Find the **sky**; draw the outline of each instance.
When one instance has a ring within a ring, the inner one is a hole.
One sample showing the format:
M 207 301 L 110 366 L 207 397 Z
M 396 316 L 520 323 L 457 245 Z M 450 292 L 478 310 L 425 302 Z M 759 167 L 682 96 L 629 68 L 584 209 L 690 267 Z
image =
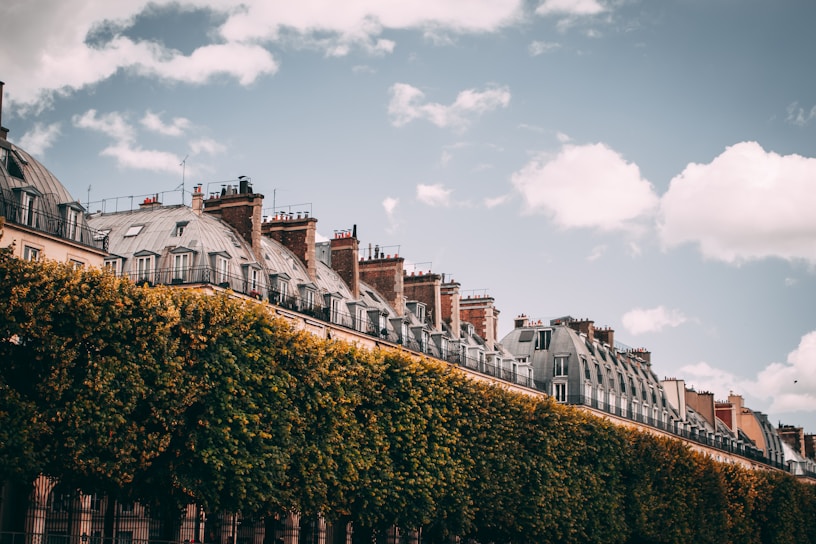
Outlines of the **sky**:
M 816 49 L 816 3 L 811 0 L 346 0 L 154 1 L 6 0 L 0 20 L 0 78 L 5 84 L 2 120 L 11 140 L 44 163 L 90 211 L 125 209 L 148 194 L 159 193 L 164 203 L 190 202 L 189 190 L 200 182 L 209 193 L 245 174 L 265 197 L 265 207 L 312 213 L 324 238 L 356 225 L 362 248 L 376 244 L 405 258 L 409 271 L 434 271 L 460 283 L 463 295 L 490 294 L 500 312 L 500 337 L 509 332 L 517 315 L 546 320 L 570 314 L 615 329 L 616 342 L 652 351 L 652 370 L 724 400 L 731 391 L 771 419 L 816 433 L 816 73 L 811 56 Z

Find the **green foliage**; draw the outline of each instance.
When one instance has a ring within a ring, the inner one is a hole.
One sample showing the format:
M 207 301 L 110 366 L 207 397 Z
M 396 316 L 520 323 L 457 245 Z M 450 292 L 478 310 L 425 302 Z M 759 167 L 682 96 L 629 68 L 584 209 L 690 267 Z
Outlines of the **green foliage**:
M 698 455 L 677 440 L 632 431 L 545 398 L 526 396 L 464 377 L 447 365 L 393 350 L 369 351 L 295 331 L 269 313 L 267 306 L 177 289 L 140 287 L 97 270 L 76 270 L 51 262 L 31 263 L 13 259 L 8 251 L 0 251 L 0 478 L 30 483 L 41 472 L 75 488 L 130 497 L 170 516 L 192 501 L 213 513 L 228 511 L 260 516 L 289 511 L 355 525 L 355 540 L 380 540 L 390 526 L 422 530 L 425 542 L 448 542 L 453 535 L 493 543 L 555 543 L 816 542 L 816 491 L 784 473 L 746 470 Z

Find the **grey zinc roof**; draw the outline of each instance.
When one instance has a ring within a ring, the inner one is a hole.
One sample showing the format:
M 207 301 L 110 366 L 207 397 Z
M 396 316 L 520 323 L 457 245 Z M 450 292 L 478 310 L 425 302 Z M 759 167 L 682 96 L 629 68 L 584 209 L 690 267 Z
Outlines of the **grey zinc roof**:
M 9 142 L 3 141 L 3 147 L 7 148 L 13 160 L 21 167 L 24 179 L 13 176 L 4 168 L 0 167 L 0 186 L 5 194 L 7 190 L 12 190 L 16 188 L 33 187 L 43 194 L 44 200 L 54 205 L 71 203 L 76 201 L 58 179 L 38 161 L 22 149 Z M 58 210 L 54 207 L 52 211 L 55 215 Z
M 167 268 L 171 266 L 169 260 L 173 250 L 187 249 L 193 252 L 192 266 L 209 266 L 209 256 L 218 252 L 229 259 L 230 274 L 236 275 L 240 274 L 239 265 L 257 262 L 248 244 L 233 232 L 226 224 L 211 216 L 197 215 L 187 206 L 169 206 L 90 216 L 89 224 L 97 230 L 107 231 L 111 250 L 115 254 L 125 258 L 124 270 L 128 270 L 129 261 L 139 251 L 148 251 L 160 256 L 158 268 Z M 177 236 L 177 227 L 183 225 L 183 232 Z

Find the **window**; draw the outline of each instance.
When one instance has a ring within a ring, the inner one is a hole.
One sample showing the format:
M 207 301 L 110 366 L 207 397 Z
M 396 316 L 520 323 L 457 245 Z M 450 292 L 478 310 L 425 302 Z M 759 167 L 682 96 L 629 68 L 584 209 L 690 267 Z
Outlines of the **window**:
M 76 270 L 83 268 L 85 265 L 85 263 L 74 259 L 70 259 L 69 263 L 70 263 L 71 267 Z
M 78 225 L 78 213 L 76 209 L 69 207 L 66 210 L 66 228 L 65 237 L 72 240 L 76 240 L 79 232 Z
M 143 223 L 139 225 L 133 225 L 129 227 L 129 228 L 123 236 L 124 237 L 134 237 L 138 235 L 142 230 L 144 227 Z
M 34 216 L 35 210 L 35 196 L 27 192 L 23 191 L 20 194 L 20 223 L 29 226 L 35 226 Z
M 120 275 L 120 265 L 121 261 L 117 258 L 113 259 L 105 259 L 104 264 L 105 271 L 109 272 L 116 276 Z
M 595 366 L 597 381 L 598 385 L 603 385 L 604 383 L 604 378 L 603 371 L 599 364 L 596 361 Z
M 313 290 L 309 289 L 305 289 L 303 293 L 303 301 L 305 309 L 310 309 L 314 307 L 314 296 L 315 294 Z
M 221 256 L 216 256 L 216 283 L 220 285 L 229 282 L 229 264 L 227 259 Z M 179 258 L 179 255 L 175 256 Z
M 626 394 L 626 383 L 625 381 L 622 373 L 618 372 L 618 377 L 620 393 L 623 395 Z
M 278 290 L 280 294 L 281 301 L 285 301 L 288 296 L 288 283 L 286 282 L 279 282 L 278 285 Z
M 330 310 L 331 314 L 330 317 L 330 321 L 334 323 L 340 323 L 340 299 L 331 296 L 330 303 Z
M 559 402 L 567 402 L 567 384 L 562 382 L 553 383 L 553 397 Z
M 554 359 L 553 376 L 566 376 L 568 373 L 568 356 L 556 356 Z
M 141 256 L 136 258 L 136 281 L 139 282 L 148 281 L 148 282 L 152 281 L 153 256 Z
M 586 381 L 591 381 L 591 370 L 589 365 L 586 360 L 582 360 L 583 373 Z
M 187 221 L 179 221 L 181 222 L 177 222 L 175 228 L 174 232 L 174 236 L 178 237 L 183 235 L 182 234 L 184 233 L 185 229 L 189 222 Z
M 551 342 L 552 330 L 547 329 L 537 331 L 537 336 L 535 349 L 542 350 L 548 350 Z
M 172 278 L 174 282 L 187 282 L 189 278 L 190 254 L 188 253 L 182 253 L 173 255 L 173 273 Z
M 40 249 L 29 246 L 24 246 L 23 259 L 27 261 L 38 261 L 40 258 L 40 253 L 41 253 Z
M 257 292 L 259 287 L 259 273 L 258 269 L 252 268 L 249 271 L 249 285 L 250 291 Z
M 356 330 L 363 332 L 367 330 L 367 314 L 366 309 L 358 306 L 356 314 Z

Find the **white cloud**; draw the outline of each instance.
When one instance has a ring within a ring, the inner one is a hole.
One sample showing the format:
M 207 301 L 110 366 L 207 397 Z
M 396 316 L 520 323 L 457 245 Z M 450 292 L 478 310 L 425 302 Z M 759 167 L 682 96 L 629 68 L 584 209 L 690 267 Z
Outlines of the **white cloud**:
M 99 115 L 96 110 L 91 109 L 81 115 L 73 116 L 73 123 L 76 127 L 99 132 L 113 139 L 114 143 L 101 150 L 100 155 L 115 158 L 118 167 L 132 169 L 174 173 L 178 173 L 181 160 L 178 155 L 163 151 L 144 149 L 136 143 L 136 132 L 125 115 L 115 112 Z M 150 129 L 155 130 L 167 129 L 165 125 L 157 124 L 149 112 L 141 121 Z
M 484 198 L 484 204 L 486 208 L 491 209 L 501 205 L 505 203 L 510 199 L 511 195 L 507 194 L 495 197 L 489 198 Z
M 262 44 L 317 46 L 328 56 L 343 56 L 356 48 L 371 54 L 379 55 L 391 53 L 397 44 L 380 36 L 387 29 L 415 29 L 443 33 L 482 33 L 495 31 L 520 21 L 523 11 L 523 0 L 421 0 L 412 3 L 365 0 L 338 2 L 326 0 L 305 0 L 298 2 L 279 0 L 246 0 L 238 4 L 224 0 L 195 0 L 184 5 L 172 0 L 123 0 L 115 2 L 88 2 L 84 0 L 7 0 L 0 18 L 0 35 L 15 47 L 0 48 L 0 60 L 9 100 L 21 106 L 46 107 L 54 93 L 69 93 L 96 84 L 125 69 L 150 77 L 196 84 L 205 82 L 217 75 L 226 75 L 247 86 L 262 76 L 276 73 L 279 67 L 273 55 Z M 185 10 L 192 7 L 213 12 L 212 21 L 223 21 L 220 27 L 207 29 L 210 38 L 201 42 L 189 55 L 168 49 L 158 42 L 125 37 L 139 15 L 160 10 Z M 105 41 L 87 39 L 100 28 L 112 35 Z
M 532 41 L 528 47 L 528 51 L 531 56 L 538 56 L 555 50 L 561 47 L 560 43 L 552 42 Z
M 180 169 L 180 160 L 178 156 L 172 153 L 154 150 L 146 150 L 137 146 L 129 145 L 126 141 L 118 144 L 107 147 L 99 154 L 115 158 L 119 167 L 160 172 L 178 173 Z
M 680 369 L 685 375 L 687 381 L 698 388 L 712 391 L 720 398 L 726 398 L 729 392 L 739 393 L 744 392 L 767 403 L 757 409 L 775 414 L 799 412 L 816 412 L 816 331 L 803 335 L 797 348 L 789 353 L 785 363 L 772 362 L 751 379 L 741 378 L 729 372 L 721 370 L 705 362 L 685 366 Z
M 116 112 L 101 114 L 92 109 L 81 115 L 75 115 L 72 120 L 75 127 L 99 132 L 111 138 L 115 142 L 101 151 L 100 155 L 114 158 L 120 168 L 178 173 L 181 159 L 177 154 L 156 150 L 145 149 L 137 143 L 137 131 L 124 114 Z M 184 118 L 173 118 L 169 124 L 164 122 L 159 114 L 148 111 L 139 121 L 139 125 L 148 131 L 174 137 L 181 137 L 193 127 L 190 121 Z M 189 142 L 190 152 L 194 155 L 212 155 L 224 152 L 226 148 L 223 144 L 208 138 L 198 138 Z M 196 170 L 187 165 L 187 173 L 192 174 Z
M 31 130 L 23 135 L 18 142 L 20 147 L 24 149 L 33 156 L 40 156 L 44 154 L 46 150 L 52 146 L 54 142 L 59 136 L 61 132 L 61 127 L 60 123 L 51 124 L 46 126 L 40 123 L 35 123 Z
M 602 13 L 607 10 L 601 3 L 596 0 L 545 0 L 536 10 L 536 14 L 543 15 L 557 14 L 562 15 L 576 15 L 581 16 L 594 15 Z
M 641 177 L 638 166 L 628 162 L 619 154 L 601 143 L 586 145 L 564 145 L 556 156 L 539 155 L 512 176 L 512 183 L 524 199 L 526 213 L 544 213 L 552 218 L 556 225 L 563 228 L 595 228 L 603 230 L 627 229 L 634 227 L 637 221 L 651 214 L 659 202 L 651 184 Z
M 607 249 L 607 245 L 600 245 L 594 247 L 591 252 L 587 257 L 587 261 L 593 262 L 601 258 Z
M 803 259 L 816 264 L 816 212 L 816 159 L 793 155 L 782 156 L 772 152 L 767 152 L 756 142 L 743 142 L 730 147 L 708 164 L 690 164 L 672 180 L 668 191 L 662 198 L 660 208 L 659 233 L 665 248 L 695 242 L 705 257 L 737 264 L 745 261 L 774 257 L 791 260 Z
M 447 207 L 451 205 L 450 198 L 453 190 L 445 188 L 442 184 L 424 185 L 426 184 L 417 184 L 417 199 L 421 202 L 427 205 L 437 207 Z
M 648 309 L 638 308 L 633 309 L 626 313 L 622 317 L 622 323 L 624 327 L 630 334 L 635 335 L 654 332 L 659 332 L 668 327 L 677 327 L 688 321 L 682 312 L 676 309 L 668 309 L 661 305 L 657 307 Z
M 148 111 L 140 121 L 143 126 L 149 130 L 163 135 L 176 137 L 181 136 L 190 128 L 191 124 L 189 120 L 185 118 L 173 118 L 170 124 L 166 124 L 161 120 L 161 115 Z
M 72 119 L 73 123 L 76 127 L 91 130 L 102 133 L 117 141 L 122 142 L 133 141 L 135 134 L 134 130 L 123 114 L 113 112 L 99 116 L 94 108 L 81 115 L 75 115 Z
M 460 92 L 452 105 L 448 106 L 437 103 L 426 102 L 424 93 L 419 89 L 408 84 L 396 83 L 390 89 L 391 98 L 388 109 L 393 125 L 399 127 L 418 119 L 424 119 L 441 128 L 463 129 L 469 122 L 471 117 L 483 114 L 499 108 L 507 108 L 511 95 L 506 87 L 489 88 L 483 92 L 471 89 Z
M 396 212 L 399 201 L 398 199 L 392 197 L 388 197 L 383 200 L 382 205 L 386 214 L 387 220 L 389 225 L 388 230 L 390 232 L 394 232 L 397 228 L 399 226 L 397 221 Z
M 194 140 L 189 143 L 190 147 L 191 153 L 195 155 L 205 154 L 212 155 L 222 153 L 226 150 L 226 146 L 215 140 L 207 138 L 202 138 L 200 139 Z
M 805 126 L 816 118 L 816 106 L 814 106 L 808 111 L 801 107 L 797 102 L 793 102 L 788 106 L 787 111 L 786 121 L 797 126 Z

